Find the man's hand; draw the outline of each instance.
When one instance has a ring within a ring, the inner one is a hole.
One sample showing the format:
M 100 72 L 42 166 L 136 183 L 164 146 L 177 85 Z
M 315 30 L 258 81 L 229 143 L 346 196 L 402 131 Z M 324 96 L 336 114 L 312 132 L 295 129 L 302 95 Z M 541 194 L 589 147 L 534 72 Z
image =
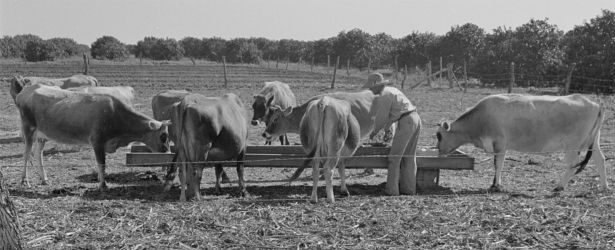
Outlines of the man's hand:
M 373 140 L 373 138 L 377 135 L 379 131 L 375 130 L 370 134 L 369 139 L 372 140 Z
M 393 131 L 389 129 L 387 129 L 386 128 L 385 133 L 383 137 L 383 141 L 388 143 L 389 142 L 392 140 L 393 136 Z

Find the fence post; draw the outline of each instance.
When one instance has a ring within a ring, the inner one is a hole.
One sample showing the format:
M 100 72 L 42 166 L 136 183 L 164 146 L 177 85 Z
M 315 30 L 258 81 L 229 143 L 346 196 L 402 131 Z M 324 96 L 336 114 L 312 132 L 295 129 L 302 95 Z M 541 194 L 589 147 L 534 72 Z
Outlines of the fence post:
M 510 81 L 508 87 L 508 93 L 511 93 L 512 91 L 512 89 L 515 83 L 515 63 L 513 62 L 511 62 L 510 67 Z
M 398 59 L 398 55 L 396 55 L 394 60 L 395 72 L 395 82 L 396 84 L 399 83 L 398 72 L 399 74 Z
M 312 57 L 311 60 L 310 68 L 310 72 L 313 72 L 314 62 L 314 57 Z
M 300 57 L 299 60 L 297 67 L 297 71 L 301 70 L 300 69 L 300 67 L 302 63 L 302 57 Z
M 567 95 L 569 94 L 570 84 L 571 86 L 571 80 L 572 74 L 576 67 L 576 63 L 573 63 L 571 68 L 569 72 L 568 73 L 565 84 L 564 94 Z
M 430 60 L 427 65 L 428 71 L 427 78 L 427 82 L 430 87 L 431 87 L 431 83 L 432 71 L 432 64 L 431 60 Z
M 404 75 L 403 79 L 401 83 L 401 89 L 405 88 L 404 87 L 404 84 L 407 78 L 407 65 L 404 65 Z
M 224 87 L 227 88 L 228 84 L 227 76 L 227 72 L 225 56 L 222 56 L 223 67 L 224 77 Z
M 443 66 L 442 57 L 440 57 L 439 60 L 440 69 L 439 78 L 438 86 L 440 86 L 442 81 L 442 72 Z
M 368 58 L 367 72 L 368 76 L 370 74 L 371 66 L 371 58 Z
M 288 70 L 289 62 L 289 58 L 287 57 L 286 61 L 285 72 Z
M 89 67 L 89 60 L 87 55 L 84 51 L 83 55 L 84 65 L 84 75 L 88 75 Z
M 334 89 L 335 85 L 336 76 L 336 72 L 339 65 L 340 56 L 337 56 L 336 62 L 333 73 L 333 77 L 331 85 L 331 89 Z
M 453 88 L 453 75 L 454 77 L 453 68 L 454 64 L 452 63 L 447 63 L 447 79 L 449 82 L 449 88 Z
M 330 67 L 330 55 L 327 55 L 327 73 Z
M 141 66 L 142 64 L 143 56 L 142 52 L 139 52 L 139 60 Z
M 276 60 L 276 69 L 278 69 L 279 61 L 279 55 Z
M 468 91 L 467 90 L 468 84 L 467 67 L 467 64 L 465 59 L 464 61 L 463 69 L 464 79 L 464 92 Z
M 347 76 L 350 77 L 350 59 L 347 59 L 347 63 L 346 67 L 347 66 L 346 68 Z

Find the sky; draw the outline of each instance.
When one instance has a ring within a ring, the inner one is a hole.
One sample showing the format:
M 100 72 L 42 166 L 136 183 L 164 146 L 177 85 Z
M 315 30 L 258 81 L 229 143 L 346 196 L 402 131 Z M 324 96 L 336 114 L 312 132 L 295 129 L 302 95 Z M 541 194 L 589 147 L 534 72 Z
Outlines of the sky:
M 145 37 L 172 38 L 179 40 L 185 37 L 220 37 L 224 39 L 258 37 L 263 37 L 274 40 L 287 39 L 310 41 L 336 36 L 340 32 L 358 28 L 373 35 L 383 32 L 398 39 L 414 32 L 431 32 L 442 36 L 454 26 L 472 22 L 488 32 L 500 26 L 515 28 L 528 22 L 532 19 L 548 19 L 549 23 L 557 25 L 560 30 L 569 31 L 575 26 L 584 24 L 602 13 L 602 9 L 615 10 L 615 0 L 422 0 L 207 0 L 0 0 L 0 35 L 34 34 L 46 39 L 57 37 L 71 38 L 82 44 L 91 45 L 96 39 L 106 35 L 112 36 L 127 44 L 134 44 Z

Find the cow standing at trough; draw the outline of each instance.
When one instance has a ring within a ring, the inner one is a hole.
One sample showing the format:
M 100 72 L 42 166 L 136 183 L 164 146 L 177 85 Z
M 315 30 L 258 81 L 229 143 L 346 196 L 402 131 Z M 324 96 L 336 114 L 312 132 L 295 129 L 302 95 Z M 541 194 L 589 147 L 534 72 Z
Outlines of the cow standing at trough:
M 373 128 L 373 118 L 370 112 L 375 96 L 371 90 L 364 90 L 356 92 L 338 92 L 321 95 L 312 98 L 307 102 L 299 106 L 282 109 L 281 107 L 275 105 L 270 107 L 264 119 L 268 126 L 262 136 L 268 139 L 278 136 L 285 133 L 299 133 L 300 122 L 307 109 L 309 102 L 320 98 L 323 96 L 327 96 L 348 102 L 351 108 L 352 115 L 357 119 L 360 127 L 360 134 L 362 139 L 368 138 Z M 305 167 L 300 167 L 289 179 L 291 182 L 300 176 Z M 307 160 L 305 166 L 309 164 Z
M 247 125 L 242 101 L 234 94 L 227 94 L 221 97 L 208 97 L 198 94 L 191 94 L 184 97 L 181 102 L 173 105 L 174 112 L 172 122 L 176 123 L 177 148 L 176 159 L 181 167 L 180 175 L 181 189 L 180 201 L 185 201 L 194 197 L 198 200 L 201 200 L 200 185 L 203 169 L 207 161 L 218 161 L 237 160 L 237 172 L 240 191 L 241 196 L 247 195 L 243 177 L 244 163 L 242 162 L 244 158 L 247 144 Z M 222 169 L 222 164 L 214 162 L 216 177 L 216 192 L 221 193 L 220 180 Z
M 11 84 L 11 93 L 20 112 L 25 147 L 24 152 L 24 169 L 22 177 L 22 184 L 29 186 L 27 168 L 35 135 L 66 144 L 88 144 L 93 147 L 98 167 L 99 189 L 107 189 L 104 175 L 105 169 L 105 153 L 113 153 L 120 147 L 127 146 L 130 142 L 137 141 L 145 143 L 151 150 L 159 152 L 168 152 L 168 121 L 158 121 L 150 118 L 136 111 L 125 103 L 112 96 L 74 92 L 46 85 L 36 84 L 26 87 L 19 84 Z M 47 182 L 47 177 L 41 162 L 40 169 L 43 183 Z
M 173 106 L 179 103 L 186 96 L 190 94 L 190 92 L 185 90 L 167 90 L 159 93 L 152 97 L 151 105 L 154 119 L 159 120 L 171 120 L 173 116 Z M 171 187 L 171 183 L 175 176 L 176 167 L 172 164 L 168 169 L 167 174 L 167 178 L 171 178 L 170 182 L 167 182 L 164 188 L 167 192 Z M 169 127 L 169 136 L 170 142 L 177 143 L 176 128 L 173 122 Z M 230 182 L 229 178 L 222 169 L 222 183 L 226 183 Z
M 277 81 L 265 82 L 265 85 L 258 94 L 254 95 L 254 101 L 252 105 L 253 111 L 253 116 L 251 122 L 254 127 L 260 123 L 267 114 L 268 108 L 275 105 L 284 109 L 289 107 L 293 107 L 297 105 L 295 97 L 288 84 Z M 281 134 L 279 138 L 281 145 L 290 145 L 286 134 Z M 271 145 L 271 140 L 267 140 L 265 145 Z
M 85 87 L 71 87 L 66 90 L 91 94 L 100 94 L 112 96 L 125 103 L 132 107 L 135 96 L 134 92 L 134 88 L 129 86 L 117 86 L 103 87 L 97 86 L 99 87 L 91 87 L 89 86 Z
M 341 181 L 340 185 L 342 194 L 349 195 L 345 180 L 345 162 L 349 157 L 353 155 L 360 144 L 361 137 L 359 124 L 356 118 L 351 114 L 351 107 L 349 103 L 345 101 L 326 96 L 323 96 L 309 102 L 305 113 L 300 122 L 300 140 L 307 155 L 314 156 L 312 161 L 313 167 L 312 175 L 313 183 L 313 187 L 311 197 L 311 201 L 315 203 L 318 201 L 317 192 L 319 176 L 319 167 L 322 166 L 325 176 L 327 200 L 334 203 L 334 197 L 332 183 L 332 171 L 337 165 Z
M 603 118 L 603 112 L 600 105 L 579 94 L 564 96 L 532 96 L 513 94 L 501 94 L 485 97 L 451 123 L 445 122 L 440 125 L 436 135 L 438 140 L 437 147 L 441 155 L 448 154 L 463 144 L 472 144 L 494 155 L 495 176 L 490 191 L 501 191 L 500 177 L 507 150 L 530 153 L 544 153 L 565 152 L 566 171 L 554 191 L 561 191 L 568 182 L 576 169 L 576 173 L 581 172 L 593 155 L 600 178 L 601 187 L 608 188 L 606 177 L 605 158 L 600 148 L 600 131 Z M 587 151 L 584 159 L 579 163 L 579 155 L 581 151 Z

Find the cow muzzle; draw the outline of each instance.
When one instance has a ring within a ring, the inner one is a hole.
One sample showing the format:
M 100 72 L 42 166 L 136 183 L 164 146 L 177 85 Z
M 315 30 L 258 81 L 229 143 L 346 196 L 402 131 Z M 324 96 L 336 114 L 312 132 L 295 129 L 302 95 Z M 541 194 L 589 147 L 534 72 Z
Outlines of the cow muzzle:
M 272 135 L 266 132 L 264 132 L 263 134 L 262 132 L 262 137 L 263 137 L 268 140 L 271 140 L 272 136 Z
M 251 125 L 256 126 L 260 123 L 259 122 L 258 120 L 251 120 Z

